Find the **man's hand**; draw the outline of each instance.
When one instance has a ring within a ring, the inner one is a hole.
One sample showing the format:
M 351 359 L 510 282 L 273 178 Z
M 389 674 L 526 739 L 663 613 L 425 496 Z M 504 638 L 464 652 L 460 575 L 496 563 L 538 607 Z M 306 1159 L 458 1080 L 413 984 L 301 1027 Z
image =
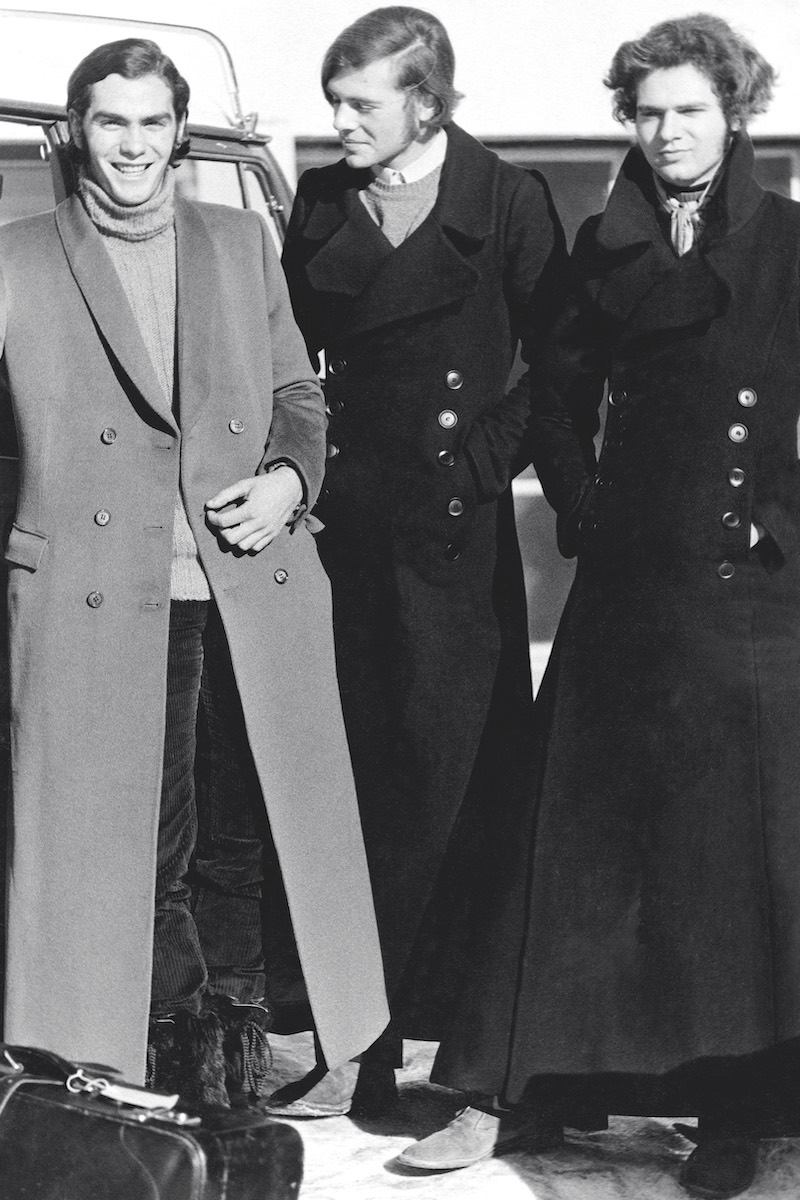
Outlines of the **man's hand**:
M 287 464 L 265 474 L 242 480 L 223 489 L 205 504 L 207 522 L 226 543 L 246 552 L 257 553 L 269 544 L 289 521 L 303 497 L 303 487 L 298 473 Z

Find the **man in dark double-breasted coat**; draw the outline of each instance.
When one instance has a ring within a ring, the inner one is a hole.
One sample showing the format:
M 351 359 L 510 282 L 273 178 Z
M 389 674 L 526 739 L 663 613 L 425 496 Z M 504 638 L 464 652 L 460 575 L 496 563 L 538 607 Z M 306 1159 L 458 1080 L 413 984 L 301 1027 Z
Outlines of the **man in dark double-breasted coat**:
M 346 158 L 302 176 L 283 260 L 297 320 L 315 360 L 323 350 L 327 366 L 328 468 L 317 511 L 326 528 L 317 541 L 333 587 L 337 666 L 387 974 L 398 1030 L 437 1038 L 448 988 L 457 977 L 456 931 L 446 911 L 458 907 L 462 928 L 472 917 L 457 903 L 459 874 L 469 873 L 476 908 L 485 904 L 492 884 L 475 872 L 503 871 L 500 831 L 524 798 L 531 695 L 525 596 L 512 507 L 511 479 L 526 463 L 523 447 L 529 412 L 529 378 L 506 390 L 517 346 L 530 364 L 560 278 L 564 241 L 543 180 L 504 163 L 451 122 L 453 62 L 447 34 L 435 18 L 411 8 L 370 13 L 341 34 L 324 59 L 322 78 Z

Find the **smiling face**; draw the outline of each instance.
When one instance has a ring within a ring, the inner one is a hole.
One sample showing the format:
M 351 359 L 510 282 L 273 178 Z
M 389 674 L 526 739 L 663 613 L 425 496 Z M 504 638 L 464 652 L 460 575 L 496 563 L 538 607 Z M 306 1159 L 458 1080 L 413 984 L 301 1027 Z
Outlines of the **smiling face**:
M 650 166 L 669 184 L 688 187 L 710 180 L 725 154 L 730 130 L 738 128 L 737 122 L 728 125 L 719 100 L 708 77 L 692 64 L 686 63 L 679 66 L 655 70 L 643 78 L 638 87 L 635 126 L 639 144 Z
M 179 125 L 175 115 L 172 91 L 164 79 L 152 73 L 132 80 L 112 73 L 92 86 L 90 104 L 83 118 L 70 109 L 69 118 L 73 140 L 82 153 L 87 173 L 117 203 L 128 206 L 141 205 L 158 191 L 177 141 L 182 137 L 185 120 Z
M 390 57 L 372 61 L 361 68 L 341 72 L 333 77 L 327 85 L 327 95 L 334 114 L 334 127 L 342 143 L 348 165 L 354 168 L 387 167 L 400 170 L 420 156 L 426 148 L 428 135 L 421 123 L 434 115 L 433 105 L 425 102 L 416 92 L 398 87 L 396 81 L 396 64 Z

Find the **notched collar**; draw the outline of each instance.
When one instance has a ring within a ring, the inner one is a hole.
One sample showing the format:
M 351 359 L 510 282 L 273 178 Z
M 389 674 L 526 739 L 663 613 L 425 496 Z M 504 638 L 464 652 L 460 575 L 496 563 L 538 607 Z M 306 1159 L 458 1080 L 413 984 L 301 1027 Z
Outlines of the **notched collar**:
M 142 399 L 174 433 L 178 432 L 168 399 L 158 380 L 136 320 L 116 270 L 100 235 L 85 210 L 78 196 L 73 194 L 60 204 L 55 211 L 56 226 L 72 273 L 96 324 L 116 360 Z

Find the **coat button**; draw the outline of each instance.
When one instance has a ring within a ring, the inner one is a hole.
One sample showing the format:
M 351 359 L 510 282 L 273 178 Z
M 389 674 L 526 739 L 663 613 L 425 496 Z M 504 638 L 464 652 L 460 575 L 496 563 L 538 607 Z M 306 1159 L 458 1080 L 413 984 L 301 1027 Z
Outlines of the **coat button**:
M 333 375 L 338 375 L 344 372 L 347 366 L 347 362 L 342 358 L 333 358 L 328 364 L 328 371 Z
M 461 551 L 460 547 L 456 544 L 450 543 L 445 547 L 445 557 L 450 561 L 455 561 L 460 557 Z
M 449 502 L 448 507 L 448 511 L 451 516 L 457 517 L 463 514 L 465 505 L 459 497 L 454 497 Z
M 446 377 L 446 384 L 449 389 L 453 390 L 457 390 L 461 388 L 463 384 L 463 375 L 458 370 L 452 370 L 447 372 Z
M 457 424 L 458 418 L 457 414 L 453 410 L 445 409 L 438 414 L 438 422 L 443 429 L 451 429 Z
M 739 487 L 743 485 L 746 477 L 743 469 L 737 467 L 731 469 L 728 476 L 729 482 L 733 487 Z
M 344 408 L 344 401 L 337 399 L 326 402 L 326 411 L 329 416 L 335 416 L 340 414 Z
M 86 601 L 88 606 L 95 609 L 100 607 L 103 602 L 103 596 L 101 592 L 97 591 L 93 591 L 88 594 Z
M 721 579 L 725 580 L 729 579 L 734 575 L 735 569 L 733 564 L 725 560 L 724 562 L 720 563 L 717 569 L 717 573 Z
M 627 400 L 627 392 L 621 389 L 615 389 L 610 392 L 608 398 L 611 405 L 615 407 L 624 404 Z
M 749 435 L 749 430 L 745 425 L 736 423 L 731 426 L 728 431 L 728 436 L 731 441 L 735 443 L 740 443 L 745 441 Z
M 282 568 L 277 568 L 274 573 L 274 580 L 280 585 L 285 584 L 288 580 L 289 576 L 287 571 Z
M 751 388 L 744 388 L 739 391 L 738 396 L 738 401 L 741 406 L 748 408 L 752 407 L 756 404 L 758 399 L 757 392 Z
M 229 421 L 229 428 L 232 433 L 239 434 L 243 432 L 244 428 L 244 422 L 240 419 L 234 418 Z
M 340 453 L 339 447 L 333 443 L 328 443 L 326 447 L 326 456 L 329 460 L 335 457 Z
M 728 529 L 737 529 L 741 524 L 741 519 L 738 513 L 731 511 L 724 513 L 721 519 L 724 527 Z
M 95 523 L 99 526 L 106 526 L 109 522 L 111 518 L 109 512 L 102 509 L 95 513 L 94 518 Z
M 437 455 L 438 462 L 443 466 L 448 467 L 452 467 L 455 462 L 455 457 L 454 453 L 448 450 L 440 450 Z
M 116 440 L 117 435 L 116 430 L 110 427 L 108 427 L 103 429 L 101 435 L 101 441 L 103 444 L 110 445 Z

